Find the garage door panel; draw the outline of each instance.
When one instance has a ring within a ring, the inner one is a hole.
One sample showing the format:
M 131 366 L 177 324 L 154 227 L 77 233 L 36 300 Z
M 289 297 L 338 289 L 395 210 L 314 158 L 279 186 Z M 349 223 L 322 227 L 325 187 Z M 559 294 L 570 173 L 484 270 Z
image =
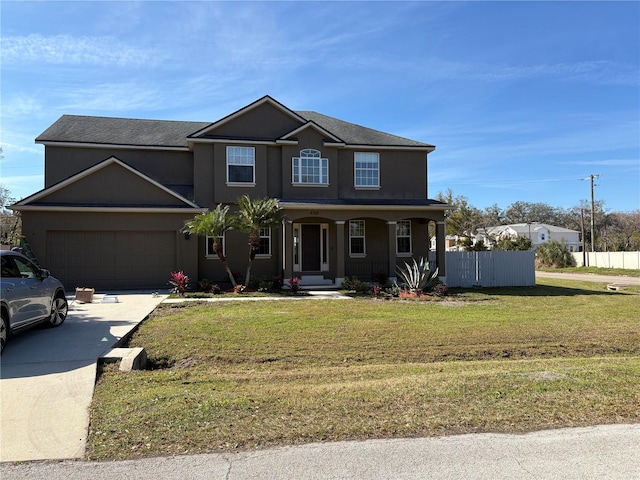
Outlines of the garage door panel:
M 85 286 L 103 289 L 149 288 L 160 288 L 165 286 L 171 270 L 176 270 L 176 236 L 174 231 L 141 232 L 121 231 L 47 231 L 48 264 L 52 274 L 60 278 L 69 290 L 79 286 Z

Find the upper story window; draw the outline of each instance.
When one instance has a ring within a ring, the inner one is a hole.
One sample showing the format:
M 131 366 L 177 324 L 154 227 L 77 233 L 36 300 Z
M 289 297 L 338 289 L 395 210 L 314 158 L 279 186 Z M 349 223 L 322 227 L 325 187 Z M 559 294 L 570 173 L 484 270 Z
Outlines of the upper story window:
M 363 256 L 366 254 L 365 237 L 365 220 L 351 220 L 349 223 L 349 238 L 350 256 Z
M 292 162 L 292 183 L 297 184 L 328 185 L 328 158 L 321 158 L 320 151 L 313 149 L 305 149 L 300 152 L 300 157 L 293 157 Z
M 361 152 L 355 152 L 354 157 L 354 179 L 355 187 L 375 188 L 380 186 L 379 167 L 379 153 Z
M 396 225 L 396 251 L 398 255 L 407 254 L 411 254 L 411 220 L 399 220 Z
M 255 147 L 227 146 L 227 183 L 232 183 L 255 184 Z

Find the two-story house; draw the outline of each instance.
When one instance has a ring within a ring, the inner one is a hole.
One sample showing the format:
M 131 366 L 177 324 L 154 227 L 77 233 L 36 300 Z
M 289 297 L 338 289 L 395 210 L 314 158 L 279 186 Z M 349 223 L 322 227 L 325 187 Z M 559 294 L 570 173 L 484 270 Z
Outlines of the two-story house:
M 582 250 L 580 235 L 579 231 L 542 223 L 533 222 L 529 223 L 524 223 L 504 225 L 486 228 L 487 229 L 479 228 L 474 241 L 483 241 L 490 249 L 494 241 L 507 237 L 524 237 L 531 240 L 532 249 L 536 250 L 542 245 L 552 240 L 554 240 L 567 245 L 570 252 L 578 252 Z
M 436 259 L 441 277 L 446 275 L 444 256 L 444 222 L 449 206 L 428 198 L 427 156 L 436 147 L 357 125 L 311 111 L 293 111 L 268 95 L 215 122 L 166 121 L 63 115 L 35 140 L 45 146 L 45 188 L 13 206 L 22 213 L 24 235 L 39 261 L 65 282 L 67 288 L 86 286 L 104 289 L 166 287 L 170 271 L 182 270 L 194 280 L 205 278 L 223 283 L 226 277 L 209 238 L 195 238 L 180 232 L 185 222 L 196 214 L 222 203 L 232 205 L 244 193 L 253 198 L 273 197 L 281 201 L 283 217 L 281 227 L 261 231 L 261 245 L 253 267 L 254 275 L 297 277 L 340 285 L 345 276 L 356 275 L 368 281 L 376 271 L 395 277 L 395 267 L 404 260 L 428 255 L 430 231 L 436 235 Z M 222 240 L 230 267 L 241 272 L 246 267 L 247 235 L 231 231 Z

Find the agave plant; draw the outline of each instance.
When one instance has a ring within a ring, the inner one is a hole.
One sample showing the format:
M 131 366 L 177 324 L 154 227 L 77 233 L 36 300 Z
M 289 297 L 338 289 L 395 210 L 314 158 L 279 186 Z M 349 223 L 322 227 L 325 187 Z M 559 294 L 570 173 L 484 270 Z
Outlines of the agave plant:
M 432 273 L 428 261 L 423 257 L 421 257 L 418 263 L 415 259 L 412 259 L 412 264 L 405 262 L 405 267 L 396 267 L 397 272 L 404 284 L 406 289 L 419 295 L 430 285 L 437 279 L 438 273 L 438 267 Z

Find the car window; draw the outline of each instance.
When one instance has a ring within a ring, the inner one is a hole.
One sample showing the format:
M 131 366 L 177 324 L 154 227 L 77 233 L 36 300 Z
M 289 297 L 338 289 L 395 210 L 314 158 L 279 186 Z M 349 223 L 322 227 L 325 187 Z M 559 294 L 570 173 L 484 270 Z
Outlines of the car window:
M 14 260 L 19 271 L 19 275 L 23 278 L 38 278 L 40 275 L 39 269 L 34 265 L 30 262 L 19 257 L 15 257 Z
M 4 254 L 1 258 L 0 276 L 7 278 L 21 278 L 20 272 L 17 268 L 10 256 Z

